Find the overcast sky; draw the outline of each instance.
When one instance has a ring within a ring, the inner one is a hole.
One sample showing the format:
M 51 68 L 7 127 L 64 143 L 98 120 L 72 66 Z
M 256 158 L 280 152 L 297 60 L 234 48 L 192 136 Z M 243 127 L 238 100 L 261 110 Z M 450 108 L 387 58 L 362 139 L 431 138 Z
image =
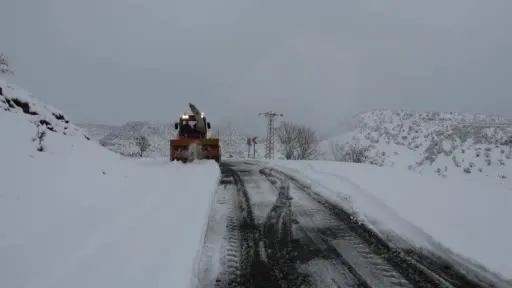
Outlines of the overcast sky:
M 17 75 L 9 79 L 32 92 L 44 101 L 64 111 L 76 122 L 86 122 L 118 124 L 131 120 L 174 121 L 187 107 L 190 100 L 214 120 L 233 119 L 247 126 L 247 131 L 262 132 L 265 128 L 264 119 L 255 114 L 272 109 L 285 114 L 285 118 L 321 127 L 330 128 L 345 117 L 359 111 L 378 108 L 407 108 L 421 110 L 462 111 L 500 114 L 512 117 L 512 0 L 402 0 L 370 1 L 312 0 L 214 0 L 0 0 L 0 50 L 7 55 Z

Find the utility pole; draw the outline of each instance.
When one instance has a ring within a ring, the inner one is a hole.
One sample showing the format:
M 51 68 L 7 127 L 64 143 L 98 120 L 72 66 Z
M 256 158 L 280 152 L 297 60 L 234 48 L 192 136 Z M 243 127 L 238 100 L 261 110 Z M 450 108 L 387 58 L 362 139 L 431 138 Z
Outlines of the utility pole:
M 267 111 L 269 112 L 259 113 L 258 115 L 266 117 L 268 122 L 267 131 L 267 137 L 265 147 L 265 159 L 273 159 L 274 157 L 274 122 L 275 118 L 279 116 L 281 117 L 285 116 L 283 114 L 277 113 L 271 111 Z

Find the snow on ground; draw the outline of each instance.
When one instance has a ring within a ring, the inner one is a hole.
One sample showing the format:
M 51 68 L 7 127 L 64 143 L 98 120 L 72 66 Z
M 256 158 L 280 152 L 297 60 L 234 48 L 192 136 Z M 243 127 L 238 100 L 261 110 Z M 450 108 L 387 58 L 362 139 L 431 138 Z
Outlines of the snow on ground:
M 400 169 L 370 165 L 324 161 L 273 161 L 268 164 L 307 181 L 316 190 L 353 212 L 363 221 L 378 231 L 392 231 L 420 246 L 431 249 L 438 247 L 439 243 L 453 251 L 481 264 L 507 278 L 512 280 L 512 263 L 509 258 L 512 253 L 512 234 L 509 228 L 512 217 L 512 189 L 497 182 L 470 182 L 455 178 L 442 178 L 431 175 L 419 175 Z
M 0 287 L 185 287 L 195 282 L 194 275 L 199 255 L 213 193 L 220 173 L 218 166 L 212 161 L 186 165 L 159 160 L 135 160 L 122 157 L 85 138 L 78 127 L 58 119 L 60 112 L 42 104 L 28 94 L 2 80 L 0 100 L 0 186 Z M 43 139 L 42 152 L 38 151 L 39 140 L 34 139 L 38 130 L 47 132 Z M 29 103 L 29 110 L 14 105 L 13 98 Z M 40 120 L 45 120 L 50 123 L 42 125 Z M 28 113 L 24 110 L 39 112 Z

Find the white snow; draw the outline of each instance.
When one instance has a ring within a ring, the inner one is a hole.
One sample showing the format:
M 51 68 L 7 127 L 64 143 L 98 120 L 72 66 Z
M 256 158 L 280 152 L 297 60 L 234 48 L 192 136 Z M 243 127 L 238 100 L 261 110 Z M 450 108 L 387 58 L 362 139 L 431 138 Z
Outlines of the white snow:
M 61 113 L 41 103 L 22 90 L 0 79 L 4 96 L 0 96 L 0 217 L 0 287 L 39 287 L 187 287 L 196 281 L 195 274 L 212 197 L 220 172 L 218 166 L 212 161 L 186 165 L 160 160 L 135 160 L 122 157 L 85 138 L 78 127 L 55 118 L 51 112 Z M 37 130 L 36 125 L 40 119 L 48 120 L 57 132 L 48 131 L 43 143 L 45 151 L 37 152 L 38 142 L 33 140 Z M 31 109 L 39 115 L 28 115 L 17 108 L 10 108 L 6 99 L 15 98 L 30 102 Z
M 512 263 L 510 259 L 512 252 L 512 234 L 509 228 L 512 217 L 512 196 L 511 189 L 496 182 L 470 182 L 454 177 L 449 179 L 430 175 L 418 175 L 402 169 L 370 165 L 324 161 L 270 161 L 269 165 L 309 182 L 312 188 L 322 193 L 330 199 L 336 201 L 345 208 L 355 213 L 357 217 L 378 231 L 392 231 L 420 246 L 431 249 L 440 243 L 453 251 L 481 264 L 507 278 L 512 280 Z
M 331 160 L 340 160 L 340 149 L 333 149 L 337 144 L 350 143 L 369 148 L 367 162 L 381 166 L 391 166 L 413 171 L 422 174 L 431 174 L 450 178 L 455 177 L 480 182 L 499 182 L 508 187 L 512 187 L 512 121 L 503 118 L 490 115 L 475 115 L 462 113 L 436 112 L 418 112 L 402 110 L 377 110 L 369 112 L 361 113 L 353 117 L 349 122 L 351 126 L 349 131 L 321 143 L 321 147 L 324 151 L 324 159 Z
M 0 98 L 0 211 L 0 287 L 186 287 L 196 284 L 200 255 L 215 258 L 211 251 L 201 251 L 209 213 L 220 172 L 213 160 L 188 165 L 169 163 L 167 159 L 136 160 L 120 156 L 87 139 L 81 129 L 71 123 L 63 113 L 40 102 L 29 93 L 0 79 L 3 94 Z M 439 139 L 428 133 L 432 128 L 416 122 L 417 115 L 380 113 L 377 118 L 369 114 L 362 114 L 362 123 L 381 121 L 375 125 L 362 125 L 359 130 L 344 134 L 345 139 L 353 138 L 376 144 L 372 152 L 386 167 L 325 161 L 265 161 L 266 165 L 274 166 L 309 183 L 312 188 L 341 205 L 379 233 L 395 233 L 419 246 L 434 250 L 444 246 L 512 280 L 512 234 L 509 228 L 512 217 L 512 186 L 507 177 L 512 173 L 508 165 L 511 151 L 503 148 L 508 130 L 487 129 L 479 134 L 491 139 L 491 144 L 476 143 L 474 137 L 461 141 L 462 137 L 441 125 L 437 129 L 448 133 Z M 440 141 L 440 151 L 434 150 L 434 163 L 421 162 L 429 153 L 422 153 L 432 140 L 426 141 L 425 134 Z M 244 135 L 225 137 L 238 139 L 228 151 L 243 158 Z M 47 132 L 41 146 L 36 136 L 43 131 Z M 413 165 L 418 169 L 413 170 L 424 174 L 413 173 L 405 167 Z

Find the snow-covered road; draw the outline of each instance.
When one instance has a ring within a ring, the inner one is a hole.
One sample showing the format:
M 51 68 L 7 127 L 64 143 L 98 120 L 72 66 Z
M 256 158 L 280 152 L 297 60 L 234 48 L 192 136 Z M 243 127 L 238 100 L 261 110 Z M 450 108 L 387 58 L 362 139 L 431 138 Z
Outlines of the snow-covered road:
M 442 259 L 438 255 L 420 249 L 412 243 L 390 243 L 391 239 L 360 223 L 339 205 L 311 189 L 311 185 L 294 175 L 279 170 L 266 167 L 268 162 L 225 162 L 222 167 L 224 181 L 217 189 L 219 199 L 212 212 L 207 235 L 209 251 L 203 257 L 200 279 L 206 284 L 217 283 L 218 287 L 227 287 L 233 284 L 245 287 L 281 287 L 279 282 L 286 279 L 287 285 L 306 287 L 405 287 L 488 287 L 496 278 L 491 274 L 488 279 L 484 272 L 460 264 L 455 267 L 453 259 Z M 219 205 L 231 205 L 228 213 L 218 213 Z M 230 231 L 217 228 L 230 221 Z M 509 287 L 507 283 L 497 280 L 497 287 Z M 222 247 L 231 247 L 226 255 L 223 251 Z

